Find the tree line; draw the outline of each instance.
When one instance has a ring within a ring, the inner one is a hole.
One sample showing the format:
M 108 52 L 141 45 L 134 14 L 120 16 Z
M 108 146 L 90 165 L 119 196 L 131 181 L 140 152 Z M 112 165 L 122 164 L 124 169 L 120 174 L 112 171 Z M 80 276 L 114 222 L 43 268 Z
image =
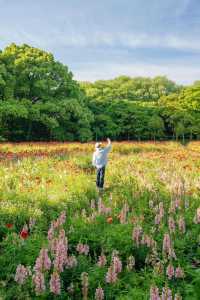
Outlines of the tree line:
M 185 87 L 179 85 L 163 76 L 152 78 L 120 76 L 112 80 L 100 80 L 93 83 L 89 82 L 78 82 L 74 80 L 71 72 L 68 67 L 59 62 L 55 61 L 53 55 L 42 50 L 25 45 L 19 46 L 12 44 L 0 52 L 0 141 L 78 141 L 82 142 L 110 137 L 117 140 L 178 139 L 196 139 L 200 137 L 200 81 L 196 81 L 193 85 Z

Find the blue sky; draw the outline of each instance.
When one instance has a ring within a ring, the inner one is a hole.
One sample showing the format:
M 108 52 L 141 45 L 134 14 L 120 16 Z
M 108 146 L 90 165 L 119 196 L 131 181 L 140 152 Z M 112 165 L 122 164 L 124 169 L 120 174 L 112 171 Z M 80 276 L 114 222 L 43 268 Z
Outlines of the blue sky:
M 200 0 L 97 0 L 0 0 L 0 50 L 12 42 L 19 44 L 26 43 L 43 49 L 52 52 L 56 59 L 69 66 L 76 79 L 93 81 L 99 79 L 109 79 L 119 75 L 142 76 L 150 76 L 165 75 L 179 83 L 190 84 L 196 80 L 200 80 Z

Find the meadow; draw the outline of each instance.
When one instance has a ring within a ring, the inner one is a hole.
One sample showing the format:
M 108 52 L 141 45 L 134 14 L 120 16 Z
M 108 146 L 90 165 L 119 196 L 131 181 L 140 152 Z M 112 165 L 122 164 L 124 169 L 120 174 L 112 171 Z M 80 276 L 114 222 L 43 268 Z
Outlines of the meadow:
M 17 144 L 1 143 L 0 148 L 0 300 L 51 299 L 79 299 L 156 300 L 196 300 L 200 299 L 200 142 L 192 142 L 185 146 L 174 142 L 122 142 L 113 144 L 106 173 L 105 191 L 99 196 L 95 186 L 95 171 L 91 164 L 91 159 L 94 143 L 21 143 Z

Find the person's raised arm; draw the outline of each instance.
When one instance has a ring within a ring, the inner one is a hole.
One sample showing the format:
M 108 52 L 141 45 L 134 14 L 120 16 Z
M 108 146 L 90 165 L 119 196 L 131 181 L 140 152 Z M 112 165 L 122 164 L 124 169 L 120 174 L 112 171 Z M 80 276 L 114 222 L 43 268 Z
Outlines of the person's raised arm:
M 108 143 L 106 147 L 105 148 L 106 152 L 109 152 L 111 149 L 111 142 L 110 138 L 107 138 L 107 143 Z
M 110 138 L 107 138 L 107 141 L 108 145 L 111 145 L 111 141 Z

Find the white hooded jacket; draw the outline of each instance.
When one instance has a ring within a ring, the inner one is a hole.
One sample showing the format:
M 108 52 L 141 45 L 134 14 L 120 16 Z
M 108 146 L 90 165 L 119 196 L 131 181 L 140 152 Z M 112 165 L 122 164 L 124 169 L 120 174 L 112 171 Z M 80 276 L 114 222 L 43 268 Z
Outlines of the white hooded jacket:
M 96 150 L 93 154 L 92 164 L 98 169 L 103 167 L 107 165 L 108 159 L 108 153 L 110 152 L 111 148 L 111 142 L 109 145 L 104 148 L 96 148 Z

